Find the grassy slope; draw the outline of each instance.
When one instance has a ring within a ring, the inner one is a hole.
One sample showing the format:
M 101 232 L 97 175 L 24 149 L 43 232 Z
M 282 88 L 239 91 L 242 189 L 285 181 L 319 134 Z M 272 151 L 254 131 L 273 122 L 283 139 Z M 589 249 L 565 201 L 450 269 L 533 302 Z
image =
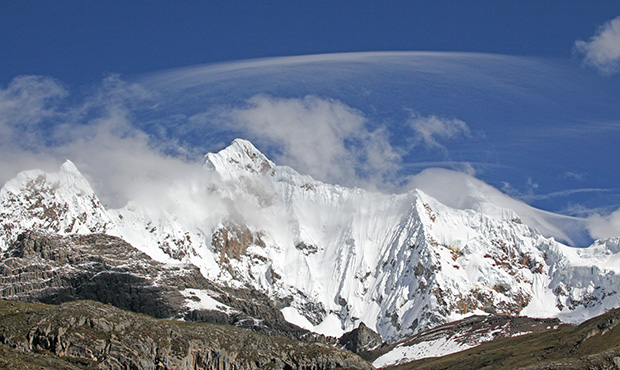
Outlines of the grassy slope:
M 535 333 L 483 344 L 469 350 L 442 357 L 425 359 L 389 368 L 391 370 L 471 369 L 515 369 L 525 367 L 533 369 L 566 369 L 601 368 L 616 361 L 620 361 L 620 324 L 620 309 L 616 309 L 596 318 L 590 320 L 576 327 L 567 327 L 540 333 Z

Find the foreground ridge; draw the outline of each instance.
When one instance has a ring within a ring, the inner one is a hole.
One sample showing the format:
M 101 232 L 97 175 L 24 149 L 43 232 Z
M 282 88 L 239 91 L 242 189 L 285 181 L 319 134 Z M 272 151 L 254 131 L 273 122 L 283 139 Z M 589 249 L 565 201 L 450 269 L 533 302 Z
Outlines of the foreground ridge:
M 384 368 L 392 370 L 429 370 L 433 369 L 454 370 L 497 369 L 547 370 L 554 369 L 573 370 L 590 369 L 594 370 L 615 369 L 620 368 L 620 309 L 616 309 L 589 320 L 578 326 L 566 326 L 555 329 L 485 343 L 471 349 L 442 357 L 424 359 L 403 364 Z
M 43 365 L 50 369 L 228 369 L 292 369 L 325 370 L 339 367 L 369 370 L 373 367 L 352 353 L 325 344 L 299 342 L 289 339 L 268 336 L 228 326 L 160 320 L 91 301 L 76 301 L 56 306 L 0 300 L 0 359 L 3 368 L 13 368 L 22 361 L 36 366 Z

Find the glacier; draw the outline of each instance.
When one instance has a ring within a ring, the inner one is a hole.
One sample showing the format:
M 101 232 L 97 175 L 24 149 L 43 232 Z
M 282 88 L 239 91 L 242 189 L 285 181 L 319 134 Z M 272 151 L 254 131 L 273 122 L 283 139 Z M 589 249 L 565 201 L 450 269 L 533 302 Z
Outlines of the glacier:
M 205 155 L 201 173 L 177 180 L 166 191 L 134 199 L 120 209 L 105 209 L 84 177 L 69 160 L 55 174 L 34 170 L 23 172 L 0 189 L 0 249 L 5 249 L 24 231 L 35 228 L 62 235 L 104 233 L 120 237 L 159 262 L 195 264 L 207 279 L 233 287 L 249 287 L 262 291 L 278 302 L 287 321 L 324 335 L 339 336 L 363 323 L 391 342 L 470 315 L 494 313 L 538 317 L 556 317 L 569 322 L 580 322 L 620 305 L 617 289 L 620 284 L 620 237 L 596 241 L 587 248 L 570 247 L 542 234 L 540 228 L 553 228 L 543 220 L 519 217 L 518 201 L 497 204 L 483 197 L 474 208 L 443 203 L 418 188 L 401 194 L 388 194 L 324 183 L 272 162 L 248 141 L 239 138 L 222 151 Z M 451 181 L 448 170 L 440 181 Z M 219 306 L 206 297 L 202 301 Z

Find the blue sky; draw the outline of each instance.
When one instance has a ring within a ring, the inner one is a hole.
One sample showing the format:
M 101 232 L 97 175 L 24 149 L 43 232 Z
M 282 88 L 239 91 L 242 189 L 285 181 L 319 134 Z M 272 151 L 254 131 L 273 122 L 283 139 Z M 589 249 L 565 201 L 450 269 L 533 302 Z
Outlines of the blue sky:
M 0 183 L 29 167 L 53 168 L 67 157 L 74 161 L 110 205 L 121 205 L 147 182 L 170 181 L 208 151 L 219 150 L 237 136 L 250 139 L 273 160 L 325 181 L 388 191 L 403 191 L 416 182 L 411 177 L 427 168 L 442 167 L 470 174 L 510 195 L 541 209 L 591 220 L 590 235 L 596 237 L 620 234 L 620 37 L 620 1 L 324 1 L 302 2 L 283 1 L 185 2 L 157 1 L 5 1 L 0 6 Z
M 0 49 L 3 61 L 0 71 L 0 81 L 6 83 L 19 74 L 49 75 L 71 84 L 92 83 L 110 73 L 129 75 L 190 65 L 253 58 L 308 54 L 366 51 L 458 51 L 553 57 L 570 57 L 575 39 L 588 39 L 599 26 L 620 14 L 620 2 L 611 0 L 525 1 L 453 1 L 437 0 L 380 2 L 376 1 L 238 1 L 226 2 L 204 1 L 185 1 L 181 3 L 170 1 L 5 1 L 0 2 Z

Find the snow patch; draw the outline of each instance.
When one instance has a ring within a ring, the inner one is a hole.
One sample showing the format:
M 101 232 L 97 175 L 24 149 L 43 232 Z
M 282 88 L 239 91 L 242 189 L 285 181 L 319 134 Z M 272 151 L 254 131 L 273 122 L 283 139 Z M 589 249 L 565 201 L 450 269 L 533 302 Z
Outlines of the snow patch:
M 472 344 L 459 343 L 452 338 L 439 338 L 439 339 L 423 342 L 410 346 L 398 346 L 389 352 L 376 359 L 373 364 L 376 368 L 380 368 L 409 362 L 430 357 L 438 357 L 462 351 L 476 346 Z
M 223 312 L 228 314 L 238 312 L 234 309 L 212 298 L 208 290 L 190 289 L 186 289 L 179 292 L 186 298 L 186 302 L 187 306 L 190 310 L 211 310 Z

